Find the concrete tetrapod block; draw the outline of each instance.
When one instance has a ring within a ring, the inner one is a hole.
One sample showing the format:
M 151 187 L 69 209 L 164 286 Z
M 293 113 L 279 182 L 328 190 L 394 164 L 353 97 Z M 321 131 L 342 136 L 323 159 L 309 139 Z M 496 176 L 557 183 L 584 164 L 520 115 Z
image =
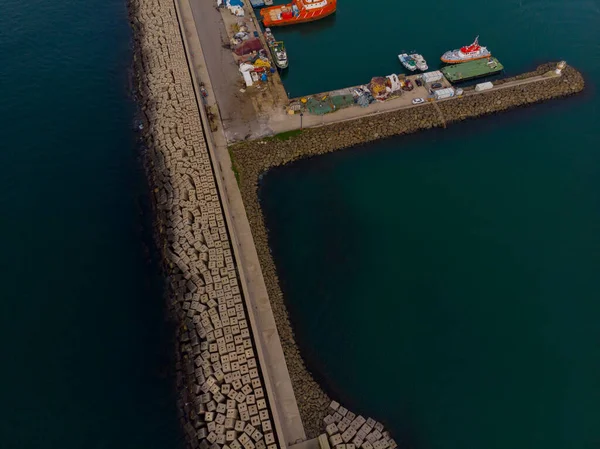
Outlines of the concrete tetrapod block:
M 330 415 L 326 415 L 323 420 L 326 426 L 336 422 L 332 415 L 328 414 Z
M 340 432 L 336 424 L 334 423 L 331 424 L 327 425 L 325 430 L 328 435 L 331 436 Z
M 348 428 L 350 424 L 350 422 L 345 416 L 338 424 L 337 422 L 337 426 L 340 432 L 345 432 Z
M 349 428 L 347 430 L 342 433 L 342 438 L 346 444 L 347 443 L 350 442 L 354 437 L 356 433 L 355 429 Z
M 329 437 L 329 441 L 332 447 L 333 446 L 337 446 L 338 444 L 342 444 L 343 442 L 342 438 L 340 434 L 336 434 Z

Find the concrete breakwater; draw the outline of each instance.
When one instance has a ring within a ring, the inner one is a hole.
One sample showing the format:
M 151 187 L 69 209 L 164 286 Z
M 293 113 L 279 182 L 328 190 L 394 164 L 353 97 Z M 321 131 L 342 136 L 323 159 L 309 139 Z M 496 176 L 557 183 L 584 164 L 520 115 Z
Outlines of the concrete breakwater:
M 261 358 L 261 346 L 252 323 L 252 309 L 241 287 L 235 257 L 197 104 L 174 5 L 171 0 L 131 0 L 130 7 L 135 43 L 136 84 L 143 116 L 144 137 L 148 156 L 148 176 L 154 192 L 157 237 L 164 259 L 170 310 L 178 325 L 177 354 L 177 386 L 180 396 L 178 401 L 181 423 L 191 447 L 218 449 L 273 449 L 296 442 L 283 439 L 273 392 Z M 443 125 L 450 122 L 574 93 L 583 88 L 583 80 L 577 71 L 568 67 L 560 77 L 465 98 L 407 109 L 309 130 L 289 141 L 267 140 L 241 143 L 231 149 L 242 179 L 240 185 L 290 376 L 307 437 L 316 437 L 326 424 L 330 443 L 338 449 L 372 449 L 394 448 L 395 443 L 374 422 L 339 411 L 308 372 L 297 347 L 279 286 L 256 193 L 257 179 L 265 170 L 304 157 L 328 152 L 385 137 Z
M 134 31 L 136 87 L 142 115 L 149 181 L 153 189 L 157 240 L 163 256 L 163 267 L 167 277 L 167 294 L 170 313 L 177 323 L 176 358 L 176 385 L 179 395 L 178 403 L 181 425 L 185 432 L 189 447 L 205 449 L 276 449 L 287 444 L 283 439 L 270 382 L 265 373 L 257 335 L 252 327 L 253 315 L 240 283 L 235 257 L 197 104 L 180 32 L 174 2 L 167 0 L 131 0 L 130 5 L 130 22 Z
M 307 434 L 314 435 L 327 411 L 329 400 L 308 371 L 297 348 L 281 290 L 274 262 L 270 253 L 267 233 L 257 194 L 258 177 L 271 168 L 304 158 L 327 153 L 391 136 L 416 132 L 420 130 L 446 126 L 453 122 L 495 113 L 551 99 L 575 94 L 584 88 L 584 79 L 577 70 L 567 67 L 561 76 L 516 86 L 410 108 L 316 128 L 305 129 L 302 133 L 287 140 L 273 138 L 235 144 L 230 147 L 234 168 L 239 173 L 239 183 L 266 284 L 303 421 Z M 556 67 L 555 63 L 540 65 L 535 71 L 504 80 L 497 84 L 539 76 Z
M 144 142 L 147 148 L 147 174 L 154 193 L 153 202 L 156 219 L 156 238 L 163 256 L 163 267 L 167 277 L 167 296 L 170 313 L 178 328 L 175 351 L 179 417 L 189 447 L 207 449 L 276 449 L 299 441 L 284 441 L 272 391 L 266 377 L 249 305 L 241 287 L 231 240 L 226 225 L 221 202 L 184 52 L 174 4 L 168 0 L 131 0 L 130 5 L 130 21 L 134 31 L 136 86 L 141 111 Z M 395 449 L 396 444 L 380 423 L 353 413 L 329 399 L 306 373 L 291 334 L 283 344 L 288 364 L 292 361 L 291 377 L 298 390 L 296 395 L 307 424 L 306 433 L 313 438 L 325 429 L 327 435 L 321 443 L 341 449 Z

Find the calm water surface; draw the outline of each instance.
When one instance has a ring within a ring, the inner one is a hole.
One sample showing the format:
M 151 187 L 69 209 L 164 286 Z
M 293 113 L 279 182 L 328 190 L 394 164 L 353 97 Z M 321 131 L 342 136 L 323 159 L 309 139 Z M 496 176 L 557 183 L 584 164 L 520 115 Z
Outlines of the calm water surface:
M 182 447 L 171 380 L 167 375 L 170 362 L 169 330 L 164 326 L 162 288 L 154 263 L 148 263 L 152 252 L 144 246 L 150 237 L 145 185 L 132 129 L 134 106 L 128 94 L 128 72 L 131 60 L 130 37 L 125 1 L 117 0 L 66 1 L 4 0 L 0 6 L 0 130 L 0 233 L 2 237 L 0 312 L 0 343 L 2 358 L 0 373 L 0 447 L 8 449 L 71 448 L 173 449 Z
M 311 370 L 338 399 L 362 413 L 381 419 L 406 446 L 420 449 L 503 448 L 591 449 L 600 446 L 600 301 L 600 131 L 596 81 L 600 75 L 600 4 L 596 1 L 519 1 L 497 2 L 409 3 L 344 1 L 331 21 L 277 31 L 290 51 L 290 67 L 286 85 L 293 96 L 367 82 L 371 77 L 401 70 L 395 55 L 403 49 L 419 49 L 434 67 L 442 51 L 470 42 L 477 33 L 512 74 L 532 68 L 543 60 L 564 58 L 584 71 L 589 84 L 585 95 L 411 136 L 397 138 L 304 161 L 267 173 L 259 189 L 270 232 L 270 240 L 299 342 Z

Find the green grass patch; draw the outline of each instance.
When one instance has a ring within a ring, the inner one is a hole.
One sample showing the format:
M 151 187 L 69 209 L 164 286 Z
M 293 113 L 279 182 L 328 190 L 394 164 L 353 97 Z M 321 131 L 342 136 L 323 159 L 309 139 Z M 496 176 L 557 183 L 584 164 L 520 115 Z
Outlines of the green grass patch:
M 304 130 L 297 129 L 296 130 L 292 130 L 280 133 L 273 136 L 263 138 L 263 140 L 267 141 L 274 140 L 285 141 L 290 139 L 301 134 Z
M 231 147 L 228 147 L 228 152 L 230 157 L 231 163 L 231 168 L 235 177 L 239 188 L 240 186 L 240 174 L 236 165 L 234 156 Z

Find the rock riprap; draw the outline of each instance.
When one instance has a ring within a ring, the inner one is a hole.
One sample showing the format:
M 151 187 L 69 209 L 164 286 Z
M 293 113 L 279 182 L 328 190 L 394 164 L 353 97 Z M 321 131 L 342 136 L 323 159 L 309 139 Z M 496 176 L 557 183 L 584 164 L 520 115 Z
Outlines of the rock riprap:
M 178 324 L 176 381 L 180 396 L 178 403 L 181 422 L 191 448 L 210 449 L 278 449 L 279 444 L 249 322 L 248 312 L 239 284 L 235 262 L 186 60 L 173 2 L 166 0 L 133 0 L 130 7 L 135 39 L 136 86 L 143 115 L 143 129 L 148 158 L 148 174 L 153 188 L 158 238 L 168 275 L 168 293 L 170 309 Z
M 365 418 L 352 412 L 335 401 L 332 401 L 329 406 L 328 413 L 323 419 L 323 421 L 330 446 L 336 449 L 397 449 L 397 443 L 384 428 L 383 424 L 371 418 Z

